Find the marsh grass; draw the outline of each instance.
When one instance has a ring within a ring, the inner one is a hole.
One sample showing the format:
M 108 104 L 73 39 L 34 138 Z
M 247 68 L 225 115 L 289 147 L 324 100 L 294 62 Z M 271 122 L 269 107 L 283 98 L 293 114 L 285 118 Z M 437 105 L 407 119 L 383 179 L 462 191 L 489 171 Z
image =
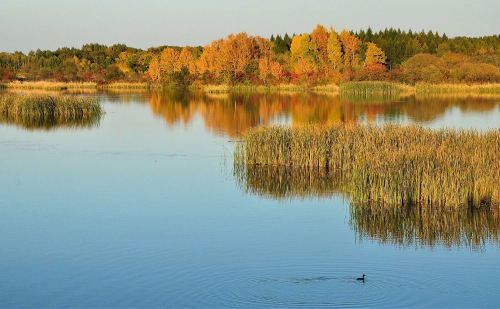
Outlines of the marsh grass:
M 50 128 L 55 126 L 78 127 L 82 127 L 95 125 L 99 120 L 103 113 L 102 109 L 97 98 L 71 95 L 51 95 L 29 94 L 24 95 L 8 94 L 0 95 L 0 121 L 4 123 L 14 123 L 27 128 Z
M 344 93 L 353 94 L 361 96 L 365 96 L 369 97 L 375 95 L 398 95 L 404 92 L 411 91 L 412 87 L 401 84 L 394 83 L 390 82 L 374 81 L 361 81 L 357 82 L 352 82 L 341 84 L 338 91 L 342 94 Z
M 47 90 L 55 91 L 62 90 L 66 90 L 73 89 L 71 90 L 82 89 L 96 89 L 98 84 L 91 82 L 85 82 L 81 83 L 73 82 L 59 82 L 39 81 L 34 82 L 13 82 L 5 84 L 6 88 L 19 89 L 24 89 L 28 90 L 32 89 Z
M 150 89 L 151 87 L 152 86 L 148 83 L 132 82 L 117 82 L 113 83 L 101 85 L 98 87 L 105 89 L 118 89 L 116 90 L 123 89 L 140 89 L 138 90 L 146 89 Z
M 492 130 L 481 133 L 473 130 L 458 130 L 442 129 L 437 131 L 416 126 L 387 125 L 382 127 L 358 125 L 307 125 L 290 127 L 261 127 L 250 130 L 244 137 L 244 142 L 236 145 L 234 157 L 234 165 L 264 165 L 298 167 L 323 168 L 341 175 L 341 180 L 345 185 L 345 192 L 354 203 L 373 203 L 393 205 L 427 205 L 448 207 L 494 205 L 499 205 L 500 196 L 500 130 Z
M 339 86 L 335 84 L 328 84 L 326 85 L 319 85 L 312 88 L 312 89 L 314 92 L 323 93 L 328 93 L 335 94 L 339 93 Z
M 243 92 L 265 93 L 267 92 L 305 92 L 310 91 L 322 93 L 338 93 L 338 86 L 334 84 L 310 87 L 306 85 L 286 84 L 281 84 L 277 85 L 271 85 L 267 86 L 263 85 L 236 85 L 232 86 L 226 85 L 210 85 L 202 86 L 202 90 L 207 93 L 220 93 Z
M 493 94 L 500 94 L 500 84 L 479 84 L 475 85 L 459 84 L 437 84 L 419 83 L 415 85 L 415 93 L 418 95 L 430 95 L 453 94 L 486 94 L 484 95 Z

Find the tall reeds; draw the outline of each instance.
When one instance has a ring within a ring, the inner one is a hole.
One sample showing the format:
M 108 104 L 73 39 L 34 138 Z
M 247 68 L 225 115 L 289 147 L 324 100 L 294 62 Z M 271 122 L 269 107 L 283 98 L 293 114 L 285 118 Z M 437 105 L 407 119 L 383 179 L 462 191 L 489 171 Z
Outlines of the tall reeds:
M 500 84 L 479 84 L 475 85 L 459 84 L 439 84 L 419 83 L 415 85 L 415 93 L 418 95 L 430 95 L 453 94 L 500 94 Z
M 384 96 L 396 96 L 412 88 L 401 84 L 393 83 L 389 82 L 369 81 L 361 81 L 359 82 L 352 82 L 341 84 L 339 90 L 340 94 L 348 95 L 355 95 L 361 97 Z
M 104 89 L 149 89 L 151 85 L 149 83 L 141 82 L 115 82 L 113 83 L 105 84 L 101 86 Z
M 30 89 L 47 90 L 53 91 L 66 90 L 93 89 L 97 89 L 97 84 L 93 82 L 59 82 L 39 81 L 34 82 L 14 82 L 6 83 L 5 86 L 6 88 L 19 89 L 32 90 Z
M 47 128 L 58 125 L 83 126 L 94 123 L 98 120 L 103 113 L 102 109 L 97 98 L 68 95 L 47 95 L 33 94 L 25 95 L 5 94 L 0 96 L 0 121 L 8 123 L 15 123 L 30 128 L 37 128 L 35 127 Z
M 328 126 L 307 125 L 292 127 L 260 127 L 249 131 L 244 138 L 244 142 L 237 144 L 234 155 L 235 165 L 267 165 L 297 167 L 320 167 L 339 174 L 345 186 L 345 192 L 354 203 L 376 203 L 394 205 L 425 205 L 451 207 L 457 207 L 461 205 L 479 206 L 484 205 L 499 205 L 500 198 L 500 130 L 493 130 L 482 132 L 471 130 L 458 130 L 442 129 L 437 131 L 416 126 L 387 125 L 382 127 L 358 125 L 334 125 Z

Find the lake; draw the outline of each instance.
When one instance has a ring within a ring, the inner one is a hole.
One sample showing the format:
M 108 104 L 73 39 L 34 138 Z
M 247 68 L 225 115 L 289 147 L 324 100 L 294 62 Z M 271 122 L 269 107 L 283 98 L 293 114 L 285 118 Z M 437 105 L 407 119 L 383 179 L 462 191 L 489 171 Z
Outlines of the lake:
M 464 96 L 423 98 L 407 97 L 394 100 L 358 101 L 325 94 L 214 94 L 136 91 L 132 92 L 103 92 L 86 94 L 98 96 L 106 113 L 100 121 L 80 126 L 44 126 L 39 128 L 5 121 L 0 125 L 0 236 L 0 307 L 157 307 L 198 308 L 231 307 L 498 307 L 500 280 L 500 220 L 497 210 L 475 210 L 447 214 L 377 208 L 368 212 L 351 205 L 345 196 L 311 187 L 297 194 L 271 194 L 273 186 L 250 187 L 238 180 L 233 170 L 232 151 L 243 131 L 257 125 L 348 122 L 385 123 L 413 123 L 432 128 L 443 127 L 485 129 L 500 128 L 500 98 Z M 355 279 L 366 273 L 365 282 Z

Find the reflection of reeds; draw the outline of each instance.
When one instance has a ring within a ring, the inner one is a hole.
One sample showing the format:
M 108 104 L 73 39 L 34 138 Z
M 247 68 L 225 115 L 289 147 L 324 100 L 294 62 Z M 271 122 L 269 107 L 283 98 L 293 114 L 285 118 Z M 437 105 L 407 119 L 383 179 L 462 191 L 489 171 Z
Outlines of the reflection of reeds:
M 393 205 L 432 205 L 447 206 L 472 205 L 498 205 L 500 198 L 500 130 L 492 130 L 482 133 L 470 130 L 455 131 L 446 129 L 436 131 L 415 126 L 386 125 L 382 127 L 357 125 L 351 126 L 339 125 L 327 126 L 308 125 L 292 127 L 262 127 L 250 130 L 244 138 L 245 142 L 237 145 L 235 152 L 235 164 L 291 166 L 296 167 L 319 167 L 342 173 L 350 198 L 357 203 L 375 202 Z
M 361 240 L 366 237 L 385 243 L 395 244 L 405 247 L 409 246 L 418 247 L 433 246 L 439 243 L 448 247 L 468 247 L 474 250 L 482 249 L 487 242 L 500 243 L 500 224 L 498 208 L 476 208 L 460 207 L 455 209 L 436 207 L 423 207 L 419 206 L 407 207 L 391 207 L 386 205 L 370 204 L 359 205 L 351 203 L 350 210 L 350 224 Z
M 103 112 L 97 98 L 63 95 L 34 95 L 36 94 L 24 95 L 6 94 L 0 96 L 0 122 L 7 123 L 14 123 L 29 128 L 50 128 L 55 126 L 76 127 L 87 127 L 98 123 L 99 119 Z
M 440 244 L 450 247 L 468 247 L 474 250 L 483 248 L 486 243 L 500 243 L 500 230 L 499 209 L 495 207 L 463 207 L 451 208 L 427 205 L 392 205 L 380 203 L 355 203 L 351 197 L 349 223 L 361 240 L 365 238 L 375 239 L 381 242 L 403 246 L 425 247 Z M 294 199 L 329 198 L 333 196 L 342 196 L 350 199 L 349 193 L 352 189 L 349 175 L 319 167 L 307 168 L 280 166 L 256 165 L 245 165 L 235 164 L 233 172 L 238 186 L 247 193 L 280 200 Z
M 253 165 L 244 165 L 236 164 L 234 167 L 234 176 L 239 187 L 247 193 L 257 194 L 260 196 L 278 199 L 290 199 L 297 198 L 301 199 L 310 198 L 320 198 L 331 197 L 342 192 L 342 187 L 339 175 L 334 175 L 324 168 L 297 168 L 281 166 Z

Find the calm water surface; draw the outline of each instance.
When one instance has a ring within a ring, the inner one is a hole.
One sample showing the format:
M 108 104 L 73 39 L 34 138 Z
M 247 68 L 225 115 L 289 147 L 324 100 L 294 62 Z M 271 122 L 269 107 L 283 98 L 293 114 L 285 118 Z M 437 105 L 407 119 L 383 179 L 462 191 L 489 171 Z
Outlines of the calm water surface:
M 431 237 L 393 213 L 359 217 L 344 198 L 334 194 L 279 198 L 245 189 L 233 177 L 231 155 L 235 139 L 247 128 L 264 124 L 344 121 L 416 123 L 433 128 L 443 127 L 487 129 L 500 127 L 500 99 L 463 97 L 428 99 L 405 98 L 394 102 L 350 102 L 326 95 L 189 95 L 145 92 L 141 93 L 99 93 L 106 115 L 93 126 L 65 128 L 27 128 L 15 123 L 0 123 L 0 249 L 0 307 L 355 307 L 499 307 L 500 254 L 498 213 L 467 214 L 452 224 L 438 219 L 437 237 Z M 473 225 L 488 224 L 479 242 L 475 242 Z M 387 225 L 387 230 L 408 232 L 416 237 L 402 239 L 383 229 Z M 364 273 L 367 277 L 364 283 L 354 279 Z M 448 224 L 453 235 L 446 236 Z

